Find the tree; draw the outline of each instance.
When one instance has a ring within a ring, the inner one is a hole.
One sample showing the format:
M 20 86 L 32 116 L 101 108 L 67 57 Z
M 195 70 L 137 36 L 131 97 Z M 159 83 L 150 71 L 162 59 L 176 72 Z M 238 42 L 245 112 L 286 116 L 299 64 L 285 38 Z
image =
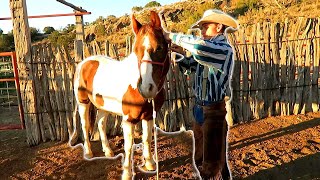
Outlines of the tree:
M 0 35 L 4 34 L 3 33 L 3 31 L 0 27 Z
M 162 5 L 156 1 L 152 1 L 148 3 L 145 5 L 145 8 L 154 7 L 158 7 Z
M 40 35 L 39 30 L 33 27 L 30 27 L 30 33 L 31 39 L 34 43 L 35 40 L 37 40 L 37 36 L 39 36 Z
M 68 24 L 63 30 L 63 32 L 68 33 L 73 31 L 74 29 L 75 31 L 75 25 L 73 24 Z
M 98 24 L 95 28 L 96 34 L 101 37 L 105 35 L 106 34 L 106 30 L 104 25 L 102 24 Z
M 14 40 L 13 33 L 11 32 L 7 34 L 1 34 L 0 37 L 0 52 L 13 51 L 14 49 Z
M 52 27 L 50 26 L 48 26 L 43 29 L 44 34 L 50 34 L 54 31 L 56 30 Z
M 53 31 L 48 37 L 49 40 L 52 45 L 57 46 L 62 46 L 67 47 L 72 46 L 75 38 L 75 33 L 61 33 L 58 31 Z
M 142 10 L 144 8 L 140 6 L 134 6 L 132 9 L 132 11 L 137 11 L 137 12 Z

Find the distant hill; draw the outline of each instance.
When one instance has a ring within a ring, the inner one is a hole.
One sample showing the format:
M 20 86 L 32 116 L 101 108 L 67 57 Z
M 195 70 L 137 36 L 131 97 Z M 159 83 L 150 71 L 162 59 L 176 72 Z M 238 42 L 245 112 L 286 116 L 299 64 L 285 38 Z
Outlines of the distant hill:
M 159 7 L 154 7 L 144 8 L 139 11 L 135 11 L 134 13 L 137 19 L 144 23 L 146 22 L 148 17 L 147 13 L 151 10 L 154 10 L 158 12 L 163 11 L 167 27 L 168 30 L 178 32 L 187 32 L 188 28 L 199 19 L 200 19 L 204 11 L 211 8 L 216 8 L 227 12 L 239 20 L 240 24 L 251 24 L 259 22 L 268 21 L 272 22 L 279 21 L 283 21 L 284 18 L 294 18 L 299 16 L 314 17 L 320 17 L 320 2 L 315 0 L 271 0 L 267 1 L 263 0 L 187 0 L 180 2 L 174 3 L 170 5 L 166 5 Z M 125 15 L 120 17 L 110 16 L 98 19 L 93 23 L 85 27 L 85 31 L 87 39 L 88 40 L 96 39 L 98 41 L 103 41 L 108 40 L 112 43 L 117 44 L 118 48 L 122 49 L 125 45 L 126 36 L 132 35 L 130 23 L 131 23 L 131 15 Z

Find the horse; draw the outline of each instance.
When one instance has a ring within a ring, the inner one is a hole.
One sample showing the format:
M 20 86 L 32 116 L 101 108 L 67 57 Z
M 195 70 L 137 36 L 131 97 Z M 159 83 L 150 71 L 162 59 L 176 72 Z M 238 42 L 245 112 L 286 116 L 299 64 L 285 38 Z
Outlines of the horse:
M 134 125 L 142 120 L 142 130 L 143 156 L 145 160 L 145 168 L 149 171 L 156 171 L 156 165 L 151 152 L 151 148 L 153 121 L 153 110 L 158 111 L 164 103 L 165 93 L 163 87 L 168 70 L 170 65 L 168 51 L 168 44 L 165 40 L 160 18 L 156 12 L 151 11 L 150 16 L 150 23 L 142 25 L 132 14 L 131 19 L 132 29 L 135 35 L 135 40 L 132 53 L 128 57 L 121 61 L 115 60 L 106 56 L 93 56 L 85 59 L 77 65 L 74 77 L 74 93 L 81 122 L 82 129 L 84 137 L 84 158 L 89 159 L 93 157 L 89 140 L 89 131 L 91 124 L 89 116 L 90 106 L 94 105 L 98 109 L 97 113 L 98 127 L 102 143 L 102 147 L 106 157 L 113 157 L 114 155 L 108 143 L 106 132 L 106 120 L 105 115 L 114 114 L 122 116 L 122 124 L 124 140 L 124 149 L 125 155 L 123 165 L 122 179 L 130 179 L 132 176 L 132 164 L 131 160 L 133 141 Z M 72 146 L 78 136 L 76 127 L 70 141 Z M 152 99 L 154 103 L 155 108 L 150 101 Z

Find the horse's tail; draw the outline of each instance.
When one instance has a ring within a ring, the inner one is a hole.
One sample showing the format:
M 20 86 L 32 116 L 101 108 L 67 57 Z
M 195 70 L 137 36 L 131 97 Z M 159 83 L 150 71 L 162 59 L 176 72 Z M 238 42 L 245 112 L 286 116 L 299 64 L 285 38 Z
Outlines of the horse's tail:
M 96 117 L 96 114 L 97 110 L 95 106 L 91 103 L 90 102 L 89 113 L 89 118 L 90 126 L 89 130 L 90 134 L 93 134 Z

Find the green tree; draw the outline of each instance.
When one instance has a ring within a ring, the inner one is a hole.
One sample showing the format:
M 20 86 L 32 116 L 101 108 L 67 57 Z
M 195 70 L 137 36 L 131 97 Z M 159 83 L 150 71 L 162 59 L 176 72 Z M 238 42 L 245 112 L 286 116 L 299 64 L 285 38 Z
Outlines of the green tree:
M 39 36 L 40 35 L 39 30 L 33 27 L 30 27 L 30 31 L 31 41 L 33 42 L 37 40 L 37 36 Z
M 73 31 L 74 29 L 75 31 L 75 25 L 73 24 L 68 24 L 63 30 L 64 33 L 68 33 Z
M 95 30 L 97 35 L 101 37 L 105 35 L 106 34 L 106 30 L 104 25 L 103 24 L 99 24 L 97 25 Z
M 52 27 L 50 26 L 48 26 L 43 29 L 44 34 L 50 34 L 54 31 L 56 30 Z
M 140 6 L 134 6 L 132 9 L 132 11 L 137 11 L 137 12 L 142 10 L 144 8 Z
M 53 31 L 48 37 L 48 38 L 50 42 L 53 46 L 58 46 L 71 47 L 73 45 L 75 37 L 75 33 L 66 33 L 62 32 L 62 33 L 58 31 Z
M 60 35 L 59 31 L 53 31 L 48 37 L 48 38 L 52 45 L 53 44 L 55 47 L 57 45 L 58 39 Z
M 3 31 L 0 27 L 0 35 L 4 34 L 3 33 Z
M 232 15 L 236 16 L 243 15 L 249 10 L 255 9 L 258 8 L 259 4 L 259 0 L 241 0 L 237 2 L 236 7 L 234 10 L 234 11 Z
M 154 7 L 158 7 L 162 5 L 156 1 L 152 1 L 148 3 L 145 5 L 145 8 Z
M 14 49 L 14 40 L 13 33 L 11 32 L 7 34 L 1 34 L 0 37 L 0 52 L 13 51 Z

